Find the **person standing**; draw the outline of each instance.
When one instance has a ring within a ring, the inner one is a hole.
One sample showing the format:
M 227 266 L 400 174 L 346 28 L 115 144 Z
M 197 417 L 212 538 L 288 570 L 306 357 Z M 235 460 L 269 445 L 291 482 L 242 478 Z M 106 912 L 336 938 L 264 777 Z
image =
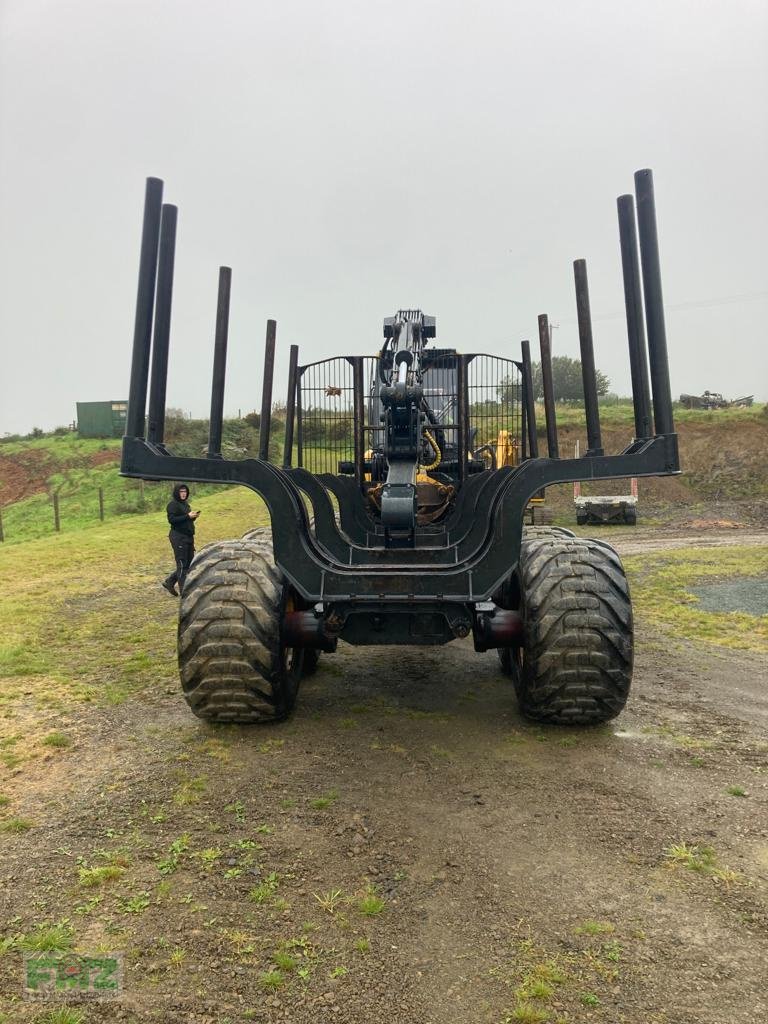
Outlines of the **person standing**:
M 195 552 L 194 546 L 195 520 L 199 517 L 200 511 L 192 511 L 189 502 L 190 491 L 186 484 L 177 484 L 172 491 L 172 499 L 167 506 L 167 518 L 170 525 L 169 539 L 174 555 L 176 566 L 173 572 L 163 581 L 162 586 L 174 596 L 179 596 L 183 591 L 183 585 Z M 178 583 L 178 592 L 175 588 Z

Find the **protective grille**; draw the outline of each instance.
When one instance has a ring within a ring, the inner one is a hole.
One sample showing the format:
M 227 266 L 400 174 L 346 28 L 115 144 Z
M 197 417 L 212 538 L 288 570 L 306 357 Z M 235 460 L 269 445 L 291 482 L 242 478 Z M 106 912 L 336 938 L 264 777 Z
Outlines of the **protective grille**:
M 493 469 L 497 460 L 501 461 L 501 452 L 495 450 L 501 431 L 508 431 L 510 443 L 516 450 L 514 461 L 518 461 L 520 444 L 522 436 L 521 429 L 522 388 L 519 368 L 514 361 L 484 354 L 478 354 L 470 357 L 467 376 L 468 384 L 469 450 L 475 457 L 483 458 Z
M 339 472 L 339 462 L 354 462 L 354 390 L 352 361 L 345 357 L 336 357 L 299 367 L 296 400 L 296 463 L 315 474 Z M 487 448 L 497 445 L 500 431 L 509 431 L 510 443 L 518 444 L 521 437 L 521 389 L 519 368 L 513 361 L 493 356 L 479 354 L 468 356 L 467 378 L 468 450 L 493 468 L 498 455 L 495 450 L 492 456 Z M 459 410 L 456 357 L 452 351 L 429 349 L 423 382 L 424 394 L 443 439 L 451 448 L 454 459 L 458 437 Z M 379 447 L 384 440 L 377 377 L 378 359 L 370 356 L 363 358 L 363 450 Z

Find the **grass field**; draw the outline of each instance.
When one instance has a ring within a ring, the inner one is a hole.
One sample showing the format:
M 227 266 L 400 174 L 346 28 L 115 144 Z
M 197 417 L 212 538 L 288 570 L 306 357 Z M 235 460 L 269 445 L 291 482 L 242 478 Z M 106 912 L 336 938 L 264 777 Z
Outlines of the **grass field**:
M 176 610 L 169 598 L 165 621 L 156 622 L 141 594 L 157 585 L 159 573 L 172 562 L 164 513 L 154 513 L 132 518 L 119 518 L 73 531 L 0 548 L 0 576 L 4 582 L 0 602 L 0 703 L 9 704 L 22 694 L 44 703 L 54 699 L 115 700 L 144 685 L 175 676 L 168 626 Z M 202 514 L 197 528 L 201 543 L 242 534 L 247 528 L 267 521 L 264 506 L 252 493 L 240 487 L 198 500 Z M 117 581 L 121 588 L 116 600 L 113 589 Z
M 768 577 L 768 545 L 760 547 L 699 548 L 691 547 L 625 558 L 624 563 L 631 582 L 633 603 L 636 615 L 654 625 L 662 627 L 666 633 L 688 639 L 708 642 L 723 647 L 768 653 L 768 617 L 735 612 L 710 613 L 702 609 L 697 598 L 690 590 L 697 585 L 728 579 L 755 579 Z

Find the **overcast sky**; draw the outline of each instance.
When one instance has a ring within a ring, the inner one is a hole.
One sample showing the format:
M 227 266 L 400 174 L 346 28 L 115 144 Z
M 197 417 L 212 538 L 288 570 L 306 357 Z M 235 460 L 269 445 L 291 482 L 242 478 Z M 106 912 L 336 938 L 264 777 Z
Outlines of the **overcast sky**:
M 226 412 L 258 408 L 265 320 L 278 319 L 277 393 L 282 397 L 290 342 L 299 343 L 301 361 L 378 350 L 383 316 L 413 306 L 437 316 L 440 345 L 517 356 L 521 338 L 537 338 L 536 314 L 547 311 L 560 328 L 554 332 L 554 354 L 578 355 L 571 261 L 582 256 L 588 261 L 598 363 L 619 393 L 629 393 L 629 380 L 615 202 L 641 166 L 654 168 L 673 395 L 708 389 L 768 399 L 768 59 L 768 6 L 764 0 L 647 0 L 641 5 L 612 0 L 325 2 L 321 0 L 0 0 L 0 434 L 71 422 L 77 400 L 118 399 L 127 395 L 144 183 L 149 174 L 165 179 L 165 200 L 180 205 L 168 403 L 204 416 L 208 409 L 218 265 L 234 268 Z

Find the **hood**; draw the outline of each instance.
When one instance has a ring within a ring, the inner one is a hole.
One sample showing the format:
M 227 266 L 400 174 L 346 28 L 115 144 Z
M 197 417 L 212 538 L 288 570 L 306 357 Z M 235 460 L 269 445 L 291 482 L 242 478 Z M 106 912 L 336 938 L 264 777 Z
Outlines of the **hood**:
M 175 485 L 172 492 L 173 498 L 177 500 L 177 501 L 181 501 L 180 494 L 180 489 L 186 489 L 188 493 L 188 498 L 191 492 L 187 484 L 180 483 Z

